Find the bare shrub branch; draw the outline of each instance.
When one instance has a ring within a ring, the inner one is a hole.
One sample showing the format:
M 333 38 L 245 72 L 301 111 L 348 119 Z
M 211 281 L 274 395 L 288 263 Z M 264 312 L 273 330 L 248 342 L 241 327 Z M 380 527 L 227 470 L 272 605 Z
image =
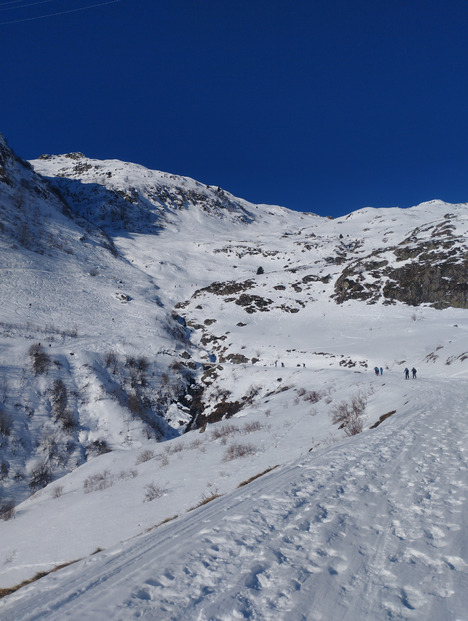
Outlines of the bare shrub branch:
M 106 469 L 102 472 L 91 475 L 86 479 L 83 484 L 84 492 L 88 493 L 96 491 L 101 491 L 113 485 L 113 483 L 110 477 L 110 471 Z
M 228 447 L 224 456 L 224 461 L 230 461 L 239 458 L 254 455 L 256 451 L 255 447 L 251 444 L 247 444 L 235 443 Z
M 154 457 L 154 451 L 151 449 L 146 449 L 137 457 L 135 466 L 141 464 L 150 460 Z
M 145 485 L 145 497 L 144 501 L 149 502 L 155 499 L 160 498 L 164 495 L 164 489 L 158 486 L 154 482 L 149 484 Z

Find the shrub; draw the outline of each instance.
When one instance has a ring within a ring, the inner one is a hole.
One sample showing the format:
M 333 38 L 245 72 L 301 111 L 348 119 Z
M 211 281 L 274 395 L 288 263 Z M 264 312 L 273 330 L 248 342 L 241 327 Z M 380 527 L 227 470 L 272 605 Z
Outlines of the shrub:
M 261 430 L 264 426 L 258 421 L 253 421 L 246 423 L 242 431 L 246 434 L 253 433 L 253 432 Z
M 145 485 L 145 497 L 144 501 L 149 502 L 155 499 L 162 497 L 164 494 L 164 490 L 158 486 L 154 483 L 150 483 L 150 484 Z
M 169 443 L 165 445 L 164 450 L 167 455 L 170 455 L 178 453 L 183 451 L 184 447 L 185 446 L 181 443 Z
M 41 489 L 48 485 L 52 480 L 52 472 L 50 467 L 46 461 L 42 461 L 35 466 L 31 472 L 31 477 L 29 483 L 29 487 L 33 490 Z
M 151 449 L 146 449 L 138 456 L 136 461 L 136 465 L 146 462 L 150 460 L 154 457 L 154 451 Z
M 218 493 L 214 493 L 210 495 L 203 494 L 201 499 L 199 503 L 198 503 L 194 506 L 189 508 L 188 511 L 191 511 L 196 509 L 202 506 L 207 504 L 212 501 L 222 496 Z
M 240 488 L 248 484 L 266 474 L 270 472 L 278 467 L 278 465 L 277 465 L 270 467 L 260 473 L 256 475 L 254 475 L 248 479 L 240 483 L 239 483 L 237 487 Z
M 230 461 L 241 457 L 245 457 L 256 454 L 256 450 L 254 446 L 250 444 L 244 444 L 237 443 L 230 445 L 227 449 L 224 457 L 224 461 Z
M 251 386 L 248 391 L 246 395 L 244 397 L 244 401 L 251 403 L 255 397 L 260 393 L 261 389 L 259 386 Z
M 110 368 L 113 375 L 114 373 L 114 376 L 117 372 L 118 364 L 118 360 L 117 356 L 114 351 L 109 351 L 105 356 L 104 363 L 106 368 Z
M 307 391 L 306 389 L 302 388 L 297 391 L 299 397 L 301 397 L 305 400 L 310 402 L 311 403 L 317 403 L 322 398 L 322 394 L 318 391 L 314 390 Z
M 29 354 L 32 359 L 32 364 L 35 375 L 41 375 L 47 372 L 47 370 L 51 362 L 50 357 L 44 351 L 40 343 L 36 343 L 31 346 L 28 351 Z
M 65 431 L 71 432 L 78 426 L 73 413 L 67 409 L 68 401 L 68 394 L 66 386 L 61 379 L 55 379 L 51 392 L 51 398 L 52 412 L 56 420 L 61 422 Z
M 51 392 L 52 407 L 55 412 L 57 416 L 64 411 L 66 407 L 68 402 L 68 398 L 67 389 L 64 383 L 61 379 L 55 379 Z
M 132 479 L 137 477 L 138 475 L 138 471 L 134 469 L 127 471 L 122 470 L 119 475 L 119 478 L 123 480 Z
M 88 493 L 96 491 L 101 491 L 109 487 L 113 484 L 110 478 L 110 473 L 107 469 L 102 472 L 91 475 L 86 479 L 83 484 L 84 492 Z
M 149 363 L 146 357 L 142 356 L 136 360 L 136 364 L 137 368 L 141 373 L 145 373 L 148 369 L 149 365 Z
M 63 485 L 57 485 L 53 488 L 52 493 L 52 497 L 56 499 L 62 496 L 64 488 Z
M 111 449 L 105 439 L 99 439 L 90 443 L 87 447 L 87 457 L 97 456 L 111 452 Z
M 215 440 L 220 439 L 224 439 L 229 436 L 239 433 L 239 429 L 233 425 L 228 423 L 221 426 L 217 426 L 213 429 L 212 434 L 212 439 Z
M 367 402 L 365 395 L 359 394 L 353 396 L 349 402 L 343 401 L 336 405 L 331 412 L 332 420 L 332 424 L 339 424 L 339 428 L 344 429 L 346 436 L 353 436 L 363 431 L 363 422 L 362 418 Z
M 66 432 L 71 432 L 79 426 L 72 411 L 66 410 L 59 419 L 62 424 L 63 428 Z
M 135 416 L 142 416 L 145 412 L 146 408 L 145 404 L 142 399 L 138 394 L 134 393 L 129 395 L 127 401 L 127 406 L 131 413 Z
M 136 367 L 136 360 L 134 356 L 127 356 L 126 359 L 126 366 L 132 368 Z

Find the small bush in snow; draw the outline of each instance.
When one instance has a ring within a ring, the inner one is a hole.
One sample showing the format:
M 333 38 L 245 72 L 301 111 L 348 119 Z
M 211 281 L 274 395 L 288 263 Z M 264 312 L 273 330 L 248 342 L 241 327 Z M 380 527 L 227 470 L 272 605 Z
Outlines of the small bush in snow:
M 110 369 L 113 375 L 114 373 L 114 376 L 117 372 L 118 366 L 118 360 L 117 356 L 114 351 L 109 351 L 105 356 L 104 363 L 106 368 Z
M 184 445 L 180 443 L 170 443 L 166 445 L 164 449 L 167 455 L 170 455 L 182 452 L 184 447 Z
M 46 461 L 43 461 L 39 463 L 32 469 L 30 477 L 29 486 L 32 490 L 40 489 L 48 485 L 52 480 L 52 472 L 50 467 Z
M 70 433 L 78 427 L 78 424 L 72 411 L 70 410 L 65 410 L 60 418 L 60 423 L 61 421 L 64 431 L 65 431 Z
M 41 375 L 47 372 L 47 370 L 51 362 L 50 357 L 45 352 L 39 342 L 30 346 L 28 352 L 32 360 L 32 364 L 35 375 Z
M 52 493 L 52 497 L 56 499 L 62 496 L 64 488 L 62 485 L 57 485 L 53 488 Z
M 104 439 L 99 439 L 90 443 L 87 447 L 87 456 L 92 457 L 97 456 L 111 452 L 111 450 L 106 440 Z
M 224 461 L 230 461 L 238 458 L 250 456 L 255 454 L 256 450 L 254 446 L 250 444 L 235 443 L 228 447 L 224 456 Z
M 212 432 L 212 436 L 213 440 L 224 439 L 229 436 L 239 433 L 239 429 L 235 426 L 231 424 L 223 424 L 225 425 L 215 427 Z
M 351 401 L 343 401 L 336 405 L 332 410 L 331 414 L 333 424 L 339 424 L 339 428 L 344 430 L 347 436 L 353 436 L 363 431 L 363 422 L 362 418 L 367 402 L 365 395 L 359 394 L 352 397 Z
M 57 412 L 61 412 L 66 408 L 68 401 L 68 396 L 67 389 L 62 379 L 56 379 L 53 384 L 51 391 L 51 398 L 52 406 Z
M 137 477 L 138 475 L 138 471 L 134 469 L 127 471 L 122 470 L 119 475 L 119 478 L 123 480 L 132 479 Z
M 164 490 L 158 486 L 154 483 L 150 483 L 150 484 L 145 485 L 145 502 L 149 502 L 155 499 L 162 497 L 164 494 Z
M 142 356 L 138 358 L 137 357 L 136 363 L 137 369 L 141 372 L 143 373 L 147 371 L 149 366 L 149 363 L 146 357 Z
M 261 430 L 264 426 L 258 421 L 253 421 L 246 423 L 242 431 L 246 434 L 253 433 L 253 432 Z
M 300 388 L 297 392 L 298 396 L 311 403 L 317 403 L 322 397 L 321 393 L 315 390 L 312 390 L 308 391 L 304 388 Z
M 198 504 L 188 509 L 188 511 L 191 511 L 196 509 L 202 506 L 207 504 L 212 501 L 222 496 L 221 495 L 221 494 L 214 492 L 216 493 L 208 494 L 210 495 L 204 494 L 203 493 L 202 498 Z
M 15 506 L 13 502 L 14 501 L 9 500 L 8 501 L 4 501 L 0 506 L 0 519 L 5 521 L 9 520 L 13 518 L 15 514 Z
M 127 402 L 127 406 L 131 413 L 135 416 L 140 416 L 145 413 L 146 407 L 143 401 L 139 395 L 135 393 L 128 396 Z
M 252 402 L 255 397 L 261 392 L 261 388 L 258 386 L 251 386 L 245 396 L 243 400 L 247 402 Z
M 57 422 L 61 422 L 65 431 L 71 432 L 78 426 L 73 413 L 67 408 L 68 400 L 68 393 L 65 383 L 60 379 L 56 379 L 51 390 L 51 398 L 52 412 Z
M 110 473 L 107 469 L 102 472 L 91 475 L 86 479 L 83 484 L 84 492 L 88 493 L 96 491 L 101 491 L 109 487 L 113 484 L 110 478 Z
M 136 461 L 136 465 L 146 462 L 150 460 L 154 457 L 154 451 L 150 449 L 146 449 L 137 457 Z
M 194 450 L 202 448 L 203 442 L 201 439 L 197 438 L 196 439 L 192 441 L 189 445 L 189 448 Z

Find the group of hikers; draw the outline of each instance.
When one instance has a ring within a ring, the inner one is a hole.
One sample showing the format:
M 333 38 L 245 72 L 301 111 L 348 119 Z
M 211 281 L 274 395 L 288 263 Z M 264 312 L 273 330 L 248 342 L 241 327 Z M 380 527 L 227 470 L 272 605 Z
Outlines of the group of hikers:
M 410 373 L 409 369 L 405 367 L 404 371 L 405 379 L 409 379 Z M 414 367 L 413 367 L 411 371 L 413 380 L 414 379 L 416 379 L 417 371 Z
M 376 366 L 375 368 L 374 366 L 374 371 L 376 376 L 383 375 L 383 369 L 381 366 L 380 368 Z M 404 373 L 405 379 L 409 379 L 410 375 L 410 372 L 408 368 L 404 368 Z M 414 379 L 416 379 L 417 375 L 417 370 L 413 367 L 411 371 L 413 380 Z

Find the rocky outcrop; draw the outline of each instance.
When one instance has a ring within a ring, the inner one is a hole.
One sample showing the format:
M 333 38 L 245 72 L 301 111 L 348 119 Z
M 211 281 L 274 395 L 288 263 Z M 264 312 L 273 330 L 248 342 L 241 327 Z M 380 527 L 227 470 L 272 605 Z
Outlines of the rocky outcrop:
M 336 280 L 334 298 L 338 304 L 352 299 L 374 303 L 381 299 L 386 303 L 402 302 L 414 306 L 426 304 L 438 309 L 450 307 L 468 308 L 468 249 L 465 238 L 456 237 L 454 233 L 455 228 L 451 223 L 451 214 L 445 214 L 440 222 L 424 228 L 416 229 L 397 246 L 381 249 L 364 258 L 358 259 L 347 265 Z

